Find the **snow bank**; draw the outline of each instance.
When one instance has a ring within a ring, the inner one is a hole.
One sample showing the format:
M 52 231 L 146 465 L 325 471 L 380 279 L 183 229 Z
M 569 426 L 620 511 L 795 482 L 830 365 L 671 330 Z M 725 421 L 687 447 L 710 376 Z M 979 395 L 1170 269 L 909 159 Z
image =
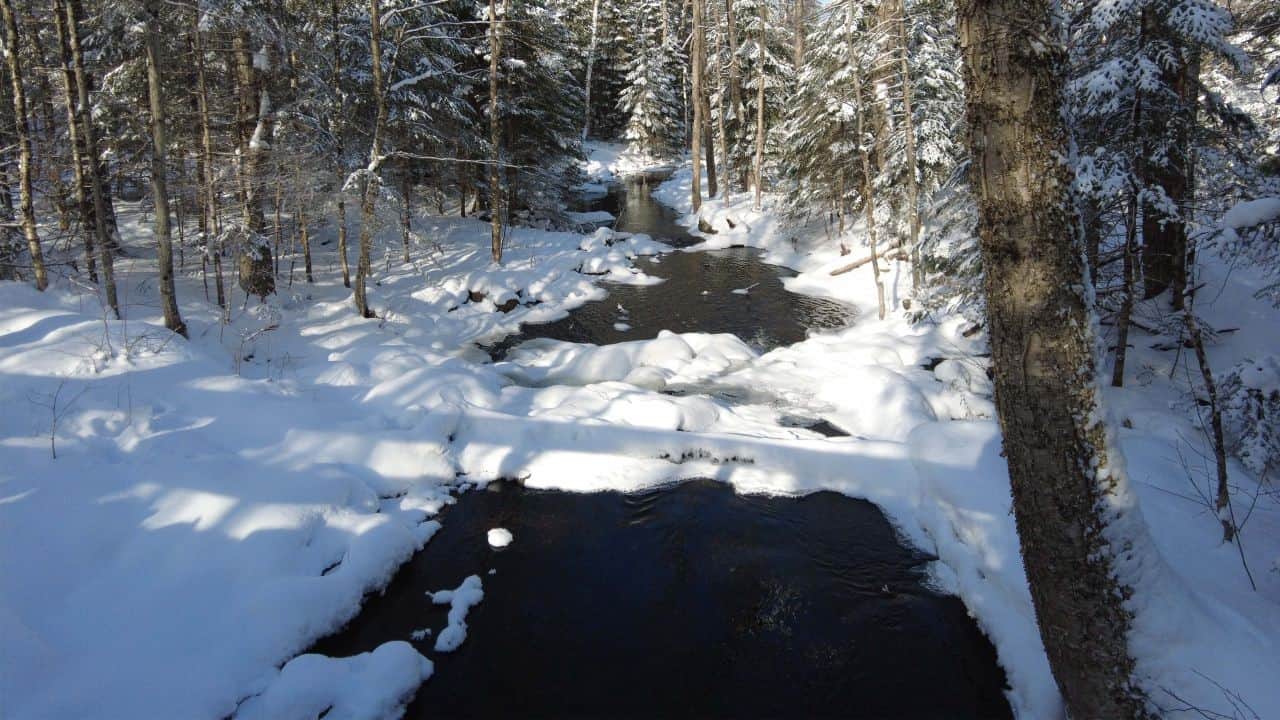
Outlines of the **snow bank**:
M 384 644 L 371 652 L 348 658 L 337 659 L 311 654 L 299 656 L 288 662 L 265 691 L 246 700 L 234 715 L 241 720 L 310 720 L 320 717 L 348 720 L 379 720 L 398 716 L 419 685 L 433 673 L 432 663 L 417 653 L 408 643 L 398 641 Z

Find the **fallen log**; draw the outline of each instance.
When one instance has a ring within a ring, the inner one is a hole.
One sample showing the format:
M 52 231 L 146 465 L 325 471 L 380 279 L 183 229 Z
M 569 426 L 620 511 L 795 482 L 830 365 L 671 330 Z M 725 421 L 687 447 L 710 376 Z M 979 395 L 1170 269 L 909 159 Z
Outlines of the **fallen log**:
M 830 276 L 837 276 L 847 273 L 871 262 L 873 257 L 869 256 L 841 267 L 830 272 Z M 907 256 L 906 252 L 900 249 L 893 249 L 884 254 L 878 255 L 878 259 L 885 260 L 906 260 Z

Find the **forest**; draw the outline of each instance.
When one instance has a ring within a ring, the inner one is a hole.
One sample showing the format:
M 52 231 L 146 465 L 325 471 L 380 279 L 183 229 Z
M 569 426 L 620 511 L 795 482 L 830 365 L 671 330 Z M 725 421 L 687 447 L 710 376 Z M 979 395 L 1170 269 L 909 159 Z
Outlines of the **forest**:
M 1257 0 L 0 0 L 0 718 L 796 717 L 901 718 L 1280 718 L 1280 31 L 1280 4 Z

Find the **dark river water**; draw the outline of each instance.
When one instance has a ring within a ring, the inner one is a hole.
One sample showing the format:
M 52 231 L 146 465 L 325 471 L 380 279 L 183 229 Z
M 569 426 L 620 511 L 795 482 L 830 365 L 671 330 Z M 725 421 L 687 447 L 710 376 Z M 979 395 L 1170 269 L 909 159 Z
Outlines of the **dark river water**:
M 692 481 L 634 494 L 577 494 L 531 490 L 507 482 L 463 493 L 441 516 L 443 528 L 342 631 L 318 643 L 312 651 L 339 656 L 366 652 L 389 640 L 406 640 L 421 627 L 437 633 L 446 625 L 447 606 L 433 605 L 425 593 L 458 586 L 467 575 L 481 575 L 485 599 L 468 614 L 468 639 L 455 653 L 434 653 L 434 636 L 413 642 L 435 665 L 435 674 L 420 689 L 405 717 L 416 718 L 1010 718 L 1004 678 L 992 647 L 958 600 L 927 588 L 924 570 L 929 558 L 903 545 L 878 507 L 828 491 L 799 498 L 744 497 L 712 481 Z M 837 304 L 805 299 L 781 289 L 782 269 L 762 264 L 751 251 L 667 254 L 651 271 L 671 279 L 646 290 L 611 285 L 608 300 L 577 310 L 568 321 L 526 329 L 526 334 L 600 343 L 651 337 L 661 329 L 732 332 L 765 348 L 802 339 L 807 328 L 843 326 L 849 315 Z M 641 187 L 614 199 L 626 206 L 618 227 L 681 244 L 690 240 Z M 494 526 L 512 530 L 514 543 L 501 551 L 489 547 L 485 535 Z M 614 331 L 618 302 L 629 310 L 632 332 Z M 757 283 L 745 298 L 728 291 Z
M 643 272 L 667 280 L 658 285 L 638 286 L 604 283 L 610 294 L 605 300 L 588 303 L 558 322 L 525 326 L 521 334 L 512 336 L 490 348 L 491 355 L 500 360 L 509 348 L 533 337 L 600 344 L 655 338 L 660 331 L 732 333 L 761 351 L 802 341 L 810 329 L 835 329 L 848 325 L 852 309 L 840 303 L 789 292 L 783 286 L 782 279 L 796 274 L 789 269 L 761 262 L 759 250 L 744 247 L 702 252 L 674 252 L 655 258 L 641 258 L 636 264 Z M 618 217 L 616 229 L 645 234 L 680 248 L 699 242 L 674 221 L 674 213 L 651 198 L 647 188 L 637 182 L 626 191 L 616 191 L 592 205 L 593 209 L 607 209 Z M 614 327 L 619 322 L 629 325 L 628 330 Z

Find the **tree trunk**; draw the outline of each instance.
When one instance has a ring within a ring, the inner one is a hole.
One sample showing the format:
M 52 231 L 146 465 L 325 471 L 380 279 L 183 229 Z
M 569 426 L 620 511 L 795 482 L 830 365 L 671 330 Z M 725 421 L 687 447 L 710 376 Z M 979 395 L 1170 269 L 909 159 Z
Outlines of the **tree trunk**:
M 1131 552 L 1136 563 L 1148 541 L 1117 450 L 1110 446 L 1097 395 L 1092 312 L 1085 298 L 1084 255 L 1069 194 L 1072 174 L 1066 163 L 1068 139 L 1060 113 L 1065 53 L 1051 0 L 961 0 L 956 9 L 963 55 L 973 186 L 980 217 L 979 227 L 998 410 L 1024 564 L 1045 650 L 1071 718 L 1154 718 L 1137 683 L 1127 641 L 1133 620 L 1123 604 L 1132 590 L 1118 574 L 1119 552 Z M 1130 507 L 1121 520 L 1110 508 Z
M 401 220 L 403 255 L 403 264 L 410 264 L 411 209 L 410 202 L 412 186 L 407 167 L 402 175 L 401 182 L 402 205 Z
M 340 12 L 337 0 L 332 0 L 331 5 L 331 43 L 333 50 L 333 70 L 331 84 L 339 98 L 339 106 L 330 116 L 330 131 L 335 139 L 335 163 L 337 170 L 337 247 L 342 273 L 344 287 L 351 288 L 351 278 L 347 248 L 348 243 L 346 223 L 346 212 L 344 196 L 345 174 L 343 167 L 344 152 L 343 135 L 343 113 L 345 109 L 345 97 L 341 88 L 342 57 L 340 50 Z
M 86 166 L 85 170 L 93 212 L 93 225 L 100 268 L 103 276 L 103 286 L 107 301 L 117 318 L 121 317 L 114 274 L 113 245 L 110 230 L 114 225 L 114 215 L 110 209 L 103 192 L 105 181 L 101 174 L 96 124 L 93 119 L 89 98 L 89 79 L 84 65 L 79 26 L 79 3 L 75 0 L 65 3 L 66 30 L 75 85 L 77 112 L 84 142 Z
M 185 337 L 188 333 L 177 306 L 170 234 L 169 203 L 166 174 L 167 170 L 166 155 L 167 145 L 161 69 L 164 65 L 161 43 L 161 15 L 163 11 L 160 0 L 148 0 L 146 7 L 147 16 L 146 35 L 146 56 L 152 144 L 151 185 L 155 210 L 155 234 L 158 246 L 158 261 L 160 280 L 160 293 L 165 325 L 170 330 Z
M 195 56 L 197 75 L 197 108 L 200 120 L 201 140 L 201 181 L 206 219 L 203 224 L 206 229 L 205 240 L 205 255 L 212 258 L 215 271 L 216 297 L 218 306 L 225 309 L 227 305 L 222 269 L 222 250 L 221 243 L 215 248 L 213 234 L 216 229 L 216 222 L 218 207 L 218 199 L 214 184 L 213 165 L 214 161 L 212 136 L 210 126 L 208 92 L 204 61 L 203 33 L 197 27 L 193 32 L 193 52 Z
M 729 195 L 731 182 L 730 178 L 729 145 L 725 117 L 726 110 L 724 86 L 724 60 L 720 32 L 716 32 L 713 52 L 716 58 L 715 85 L 715 95 L 717 99 L 717 131 L 719 138 L 720 156 L 721 160 L 719 170 L 725 185 L 725 197 Z
M 758 73 L 755 163 L 754 164 L 755 199 L 754 206 L 757 211 L 761 210 L 762 203 L 763 181 L 763 170 L 765 135 L 765 64 L 764 59 L 766 51 L 768 20 L 768 2 L 759 2 L 760 23 Z
M 582 139 L 587 140 L 590 132 L 591 124 L 591 113 L 593 72 L 598 39 L 597 40 L 600 0 L 593 0 L 590 30 L 590 37 L 586 61 L 585 84 L 585 115 Z
M 499 113 L 499 70 L 502 39 L 495 0 L 489 0 L 489 45 L 490 53 L 489 84 L 489 107 L 490 153 L 489 172 L 491 247 L 491 255 L 493 262 L 501 264 L 503 250 L 502 199 L 500 176 L 500 165 L 502 134 Z
M 695 213 L 699 211 L 702 203 L 701 183 L 702 163 L 702 147 L 704 139 L 704 125 L 706 121 L 704 114 L 703 91 L 703 63 L 702 0 L 691 0 L 692 13 L 691 86 L 693 113 L 693 125 L 691 139 L 692 173 L 691 192 L 692 209 Z
M 741 69 L 738 56 L 739 47 L 736 18 L 733 8 L 733 0 L 725 0 L 725 15 L 729 48 L 729 77 L 730 111 L 731 121 L 727 124 L 732 138 L 726 140 L 726 144 L 734 145 L 740 136 L 743 125 L 744 102 L 742 94 Z M 737 187 L 744 190 L 747 186 L 747 169 L 744 162 L 743 167 L 736 168 L 738 177 Z M 729 172 L 727 162 L 725 173 Z
M 879 319 L 884 320 L 887 313 L 885 289 L 879 265 L 877 229 L 875 215 L 874 173 L 868 148 L 862 147 L 866 132 L 866 102 L 864 96 L 867 90 L 860 59 L 854 56 L 856 49 L 854 5 L 849 2 L 846 6 L 845 29 L 849 65 L 854 69 L 853 85 L 857 96 L 855 101 L 856 125 L 856 135 L 859 146 L 863 178 L 862 191 L 866 228 L 870 250 L 870 261 L 877 293 Z M 840 174 L 840 231 L 843 235 L 844 176 Z
M 296 207 L 296 222 L 303 254 L 305 277 L 308 284 L 314 283 L 313 267 L 311 254 L 309 228 L 307 216 L 307 206 L 311 200 L 311 193 L 304 192 L 304 188 L 300 166 L 295 166 L 295 176 L 296 190 L 298 201 Z
M 380 187 L 378 172 L 382 152 L 381 143 L 387 117 L 382 65 L 380 0 L 370 0 L 370 45 L 373 91 L 376 113 L 374 130 L 370 150 L 370 159 L 365 178 L 361 208 L 361 227 L 359 237 L 359 252 L 354 299 L 357 310 L 362 317 L 369 318 L 376 317 L 367 302 L 367 281 L 371 271 L 371 255 L 372 233 L 375 218 L 376 202 Z
M 1163 160 L 1144 163 L 1146 187 L 1160 187 L 1177 209 L 1177 215 L 1170 216 L 1154 203 L 1144 203 L 1142 215 L 1144 297 L 1150 298 L 1172 289 L 1171 305 L 1176 309 L 1182 308 L 1186 281 L 1187 222 L 1183 215 L 1189 208 L 1192 166 L 1189 161 L 1190 154 L 1191 128 L 1194 123 L 1197 78 L 1192 76 L 1192 67 L 1198 75 L 1198 62 L 1182 61 L 1180 55 L 1186 49 L 1165 24 L 1160 12 L 1150 8 L 1142 13 L 1142 33 L 1172 50 L 1169 54 L 1179 58 L 1181 65 L 1175 69 L 1161 63 L 1162 81 L 1174 90 L 1175 96 L 1172 116 L 1162 118 L 1157 131 L 1167 127 L 1173 149 Z M 1162 153 L 1154 142 L 1146 142 L 1142 150 L 1145 157 L 1152 158 Z
M 71 161 L 76 204 L 81 213 L 85 263 L 92 283 L 99 283 L 94 252 L 94 222 L 86 191 L 84 167 L 84 159 L 82 155 L 83 139 L 80 132 L 75 103 L 76 94 L 74 76 L 70 59 L 70 49 L 62 0 L 55 0 L 53 11 L 59 49 L 59 69 L 62 75 L 64 90 L 64 107 L 67 120 L 68 142 L 71 152 Z
M 909 229 L 907 248 L 911 260 L 913 289 L 919 289 L 923 283 L 918 244 L 920 229 L 919 194 L 918 181 L 918 159 L 913 111 L 913 89 L 909 59 L 909 41 L 906 26 L 905 0 L 898 0 L 898 36 L 900 68 L 903 101 L 905 149 L 907 168 L 907 194 Z
M 6 47 L 9 51 L 5 53 L 11 83 L 16 137 L 19 155 L 19 187 L 20 195 L 19 218 L 31 257 L 36 289 L 43 291 L 48 285 L 48 278 L 40 243 L 35 215 L 32 182 L 32 148 L 25 91 L 23 84 L 24 76 L 20 56 L 19 34 L 12 0 L 0 0 L 0 11 L 5 27 Z

